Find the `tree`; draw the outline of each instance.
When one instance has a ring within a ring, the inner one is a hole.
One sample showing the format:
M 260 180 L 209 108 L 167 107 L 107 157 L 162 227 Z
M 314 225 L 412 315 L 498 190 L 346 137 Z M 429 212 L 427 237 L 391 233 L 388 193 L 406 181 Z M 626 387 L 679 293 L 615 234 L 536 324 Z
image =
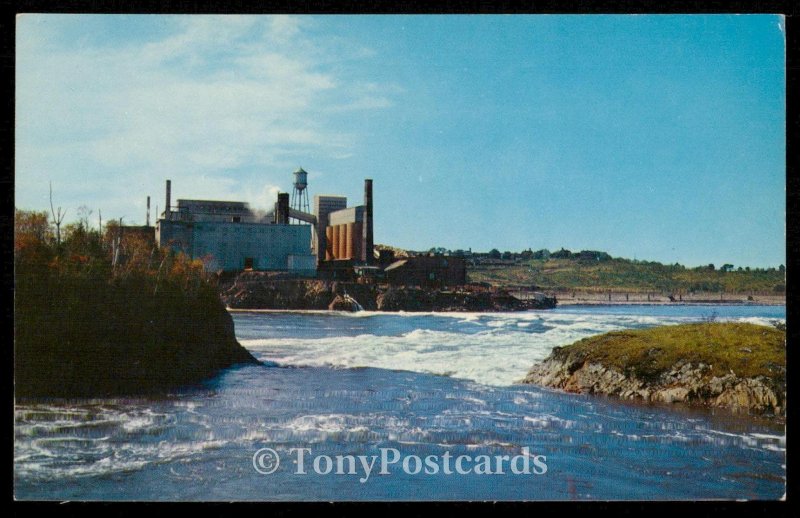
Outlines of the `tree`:
M 22 265 L 28 267 L 41 268 L 50 262 L 53 256 L 50 243 L 52 243 L 52 233 L 46 212 L 27 211 L 16 209 L 14 221 L 14 254 L 15 264 L 18 269 Z
M 500 259 L 501 255 L 500 251 L 495 248 L 495 249 L 490 250 L 488 254 L 489 258 L 494 259 Z
M 542 249 L 533 253 L 532 258 L 535 259 L 542 260 L 546 260 L 550 258 L 551 254 L 549 250 L 547 249 Z
M 93 210 L 89 209 L 89 207 L 85 205 L 81 205 L 77 210 L 77 214 L 79 219 L 78 223 L 86 229 L 86 230 L 90 230 L 89 217 L 93 214 Z
M 43 211 L 39 212 L 15 209 L 14 231 L 15 235 L 15 247 L 17 240 L 24 238 L 29 238 L 43 243 L 47 241 L 51 236 L 47 213 Z
M 551 258 L 564 259 L 568 259 L 572 257 L 572 255 L 571 251 L 567 249 L 561 248 L 561 249 L 557 251 L 550 254 Z
M 715 265 L 712 263 L 711 263 L 706 267 L 711 271 L 715 271 Z
M 725 272 L 733 271 L 734 265 L 726 263 L 720 269 L 720 271 Z
M 50 182 L 50 190 L 49 188 L 51 210 L 53 217 L 54 224 L 56 225 L 56 241 L 59 246 L 61 242 L 61 224 L 66 214 L 66 210 L 64 210 L 62 214 L 62 208 L 59 206 L 57 211 L 54 210 L 52 198 L 52 182 Z

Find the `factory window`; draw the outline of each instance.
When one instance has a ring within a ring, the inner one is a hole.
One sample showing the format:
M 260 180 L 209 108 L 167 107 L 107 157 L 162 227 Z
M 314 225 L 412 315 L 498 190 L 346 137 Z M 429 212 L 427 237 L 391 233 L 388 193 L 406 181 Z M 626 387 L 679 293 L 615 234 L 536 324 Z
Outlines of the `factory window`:
M 238 223 L 241 222 L 241 217 L 239 216 L 233 216 L 232 218 L 232 222 Z

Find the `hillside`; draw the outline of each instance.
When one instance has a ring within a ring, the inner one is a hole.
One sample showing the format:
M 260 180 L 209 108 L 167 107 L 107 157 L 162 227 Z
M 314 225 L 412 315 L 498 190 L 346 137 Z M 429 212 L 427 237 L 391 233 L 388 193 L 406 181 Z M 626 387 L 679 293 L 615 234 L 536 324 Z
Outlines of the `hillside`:
M 783 295 L 785 291 L 785 272 L 779 269 L 761 270 L 735 270 L 725 271 L 708 267 L 689 268 L 679 265 L 664 265 L 660 263 L 613 258 L 595 260 L 550 257 L 546 259 L 525 259 L 490 261 L 476 259 L 469 265 L 467 274 L 469 282 L 486 282 L 493 285 L 516 286 L 535 286 L 542 290 L 555 291 L 579 290 L 584 291 L 614 291 L 678 293 L 703 292 L 750 293 Z

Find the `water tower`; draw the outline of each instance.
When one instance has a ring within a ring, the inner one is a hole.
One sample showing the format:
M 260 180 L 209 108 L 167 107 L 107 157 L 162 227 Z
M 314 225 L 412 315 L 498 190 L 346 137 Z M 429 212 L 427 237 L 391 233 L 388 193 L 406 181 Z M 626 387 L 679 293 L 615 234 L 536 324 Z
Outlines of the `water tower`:
M 299 211 L 308 213 L 310 212 L 309 203 L 308 191 L 306 190 L 307 186 L 307 172 L 300 167 L 293 173 L 294 177 L 293 190 L 291 204 L 292 208 Z

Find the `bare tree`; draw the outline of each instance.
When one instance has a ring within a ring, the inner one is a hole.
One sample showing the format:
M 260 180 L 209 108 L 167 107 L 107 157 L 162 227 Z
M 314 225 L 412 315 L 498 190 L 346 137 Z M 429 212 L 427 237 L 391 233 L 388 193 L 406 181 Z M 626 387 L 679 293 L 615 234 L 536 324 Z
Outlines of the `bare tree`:
M 58 211 L 54 210 L 52 198 L 52 182 L 50 182 L 50 199 L 51 211 L 56 228 L 56 234 L 57 244 L 60 245 L 61 234 L 60 233 L 60 227 L 66 214 L 66 210 L 64 210 L 62 214 L 62 208 L 58 206 Z
M 89 218 L 93 212 L 87 205 L 81 205 L 78 209 L 79 224 L 88 232 L 90 229 L 90 223 Z

